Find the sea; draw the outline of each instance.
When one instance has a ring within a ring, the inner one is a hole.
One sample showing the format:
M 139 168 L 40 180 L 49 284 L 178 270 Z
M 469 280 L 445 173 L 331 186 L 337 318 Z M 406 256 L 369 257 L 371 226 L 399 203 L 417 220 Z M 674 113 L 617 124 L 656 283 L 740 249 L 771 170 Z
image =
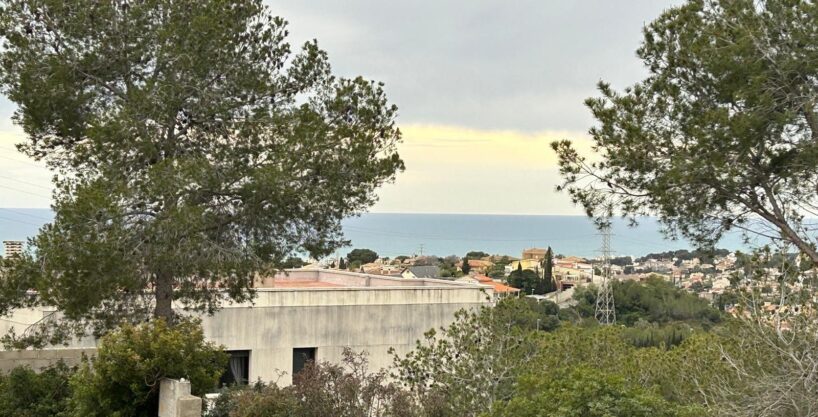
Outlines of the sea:
M 525 248 L 551 246 L 555 254 L 572 255 L 591 258 L 600 256 L 601 236 L 590 219 L 582 216 L 533 215 L 424 214 L 408 213 L 367 213 L 360 216 L 346 219 L 342 222 L 344 233 L 350 245 L 337 251 L 337 255 L 344 255 L 353 248 L 369 248 L 384 256 L 415 255 L 462 256 L 471 251 L 481 251 L 493 254 L 519 256 Z M 679 249 L 692 249 L 692 245 L 684 240 L 672 240 L 663 235 L 660 225 L 655 218 L 646 217 L 639 220 L 638 226 L 631 228 L 625 220 L 615 219 L 612 226 L 611 249 L 614 256 L 642 256 L 647 254 Z M 0 240 L 24 240 L 35 235 L 42 225 L 52 220 L 54 214 L 48 209 L 0 208 Z M 717 247 L 733 250 L 747 250 L 750 246 L 743 242 L 741 234 L 732 234 L 722 238 Z

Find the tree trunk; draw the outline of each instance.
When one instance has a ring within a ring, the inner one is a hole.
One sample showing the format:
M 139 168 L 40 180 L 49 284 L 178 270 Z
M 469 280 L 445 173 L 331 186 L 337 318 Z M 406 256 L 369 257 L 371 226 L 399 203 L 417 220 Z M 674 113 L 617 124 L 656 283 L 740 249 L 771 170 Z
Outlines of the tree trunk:
M 173 317 L 174 315 L 172 307 L 173 295 L 173 280 L 170 274 L 160 272 L 156 274 L 155 289 L 155 303 L 154 318 L 163 318 L 169 324 L 173 322 Z

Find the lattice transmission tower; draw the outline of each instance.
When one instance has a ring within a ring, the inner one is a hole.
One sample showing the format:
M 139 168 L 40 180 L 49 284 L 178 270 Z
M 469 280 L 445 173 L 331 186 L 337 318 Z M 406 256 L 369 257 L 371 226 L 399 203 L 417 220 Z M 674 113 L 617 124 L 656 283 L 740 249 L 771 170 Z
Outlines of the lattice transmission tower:
M 610 226 L 606 226 L 601 230 L 602 236 L 602 276 L 599 285 L 595 308 L 595 317 L 601 325 L 615 324 L 616 320 L 615 306 L 611 281 L 611 233 Z

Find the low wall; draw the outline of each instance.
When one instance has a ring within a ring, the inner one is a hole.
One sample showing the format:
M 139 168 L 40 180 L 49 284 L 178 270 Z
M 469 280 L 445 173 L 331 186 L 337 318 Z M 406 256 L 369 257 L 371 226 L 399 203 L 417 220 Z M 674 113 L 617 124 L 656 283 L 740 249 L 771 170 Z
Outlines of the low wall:
M 6 373 L 18 366 L 27 366 L 37 370 L 53 365 L 62 360 L 69 366 L 79 365 L 82 361 L 83 355 L 92 356 L 96 353 L 96 349 L 90 348 L 82 348 L 78 349 L 56 349 L 34 350 L 8 351 L 0 351 L 0 372 Z

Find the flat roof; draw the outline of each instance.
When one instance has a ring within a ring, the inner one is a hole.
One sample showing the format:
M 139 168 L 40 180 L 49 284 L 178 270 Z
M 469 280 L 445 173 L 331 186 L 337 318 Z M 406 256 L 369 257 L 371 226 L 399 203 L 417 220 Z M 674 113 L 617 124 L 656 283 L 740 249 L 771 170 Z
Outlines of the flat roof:
M 327 269 L 290 269 L 279 272 L 272 276 L 259 277 L 255 281 L 255 289 L 311 289 L 334 288 L 374 288 L 381 289 L 415 287 L 452 288 L 477 288 L 487 287 L 483 285 L 438 279 L 425 278 L 409 279 L 400 277 Z

